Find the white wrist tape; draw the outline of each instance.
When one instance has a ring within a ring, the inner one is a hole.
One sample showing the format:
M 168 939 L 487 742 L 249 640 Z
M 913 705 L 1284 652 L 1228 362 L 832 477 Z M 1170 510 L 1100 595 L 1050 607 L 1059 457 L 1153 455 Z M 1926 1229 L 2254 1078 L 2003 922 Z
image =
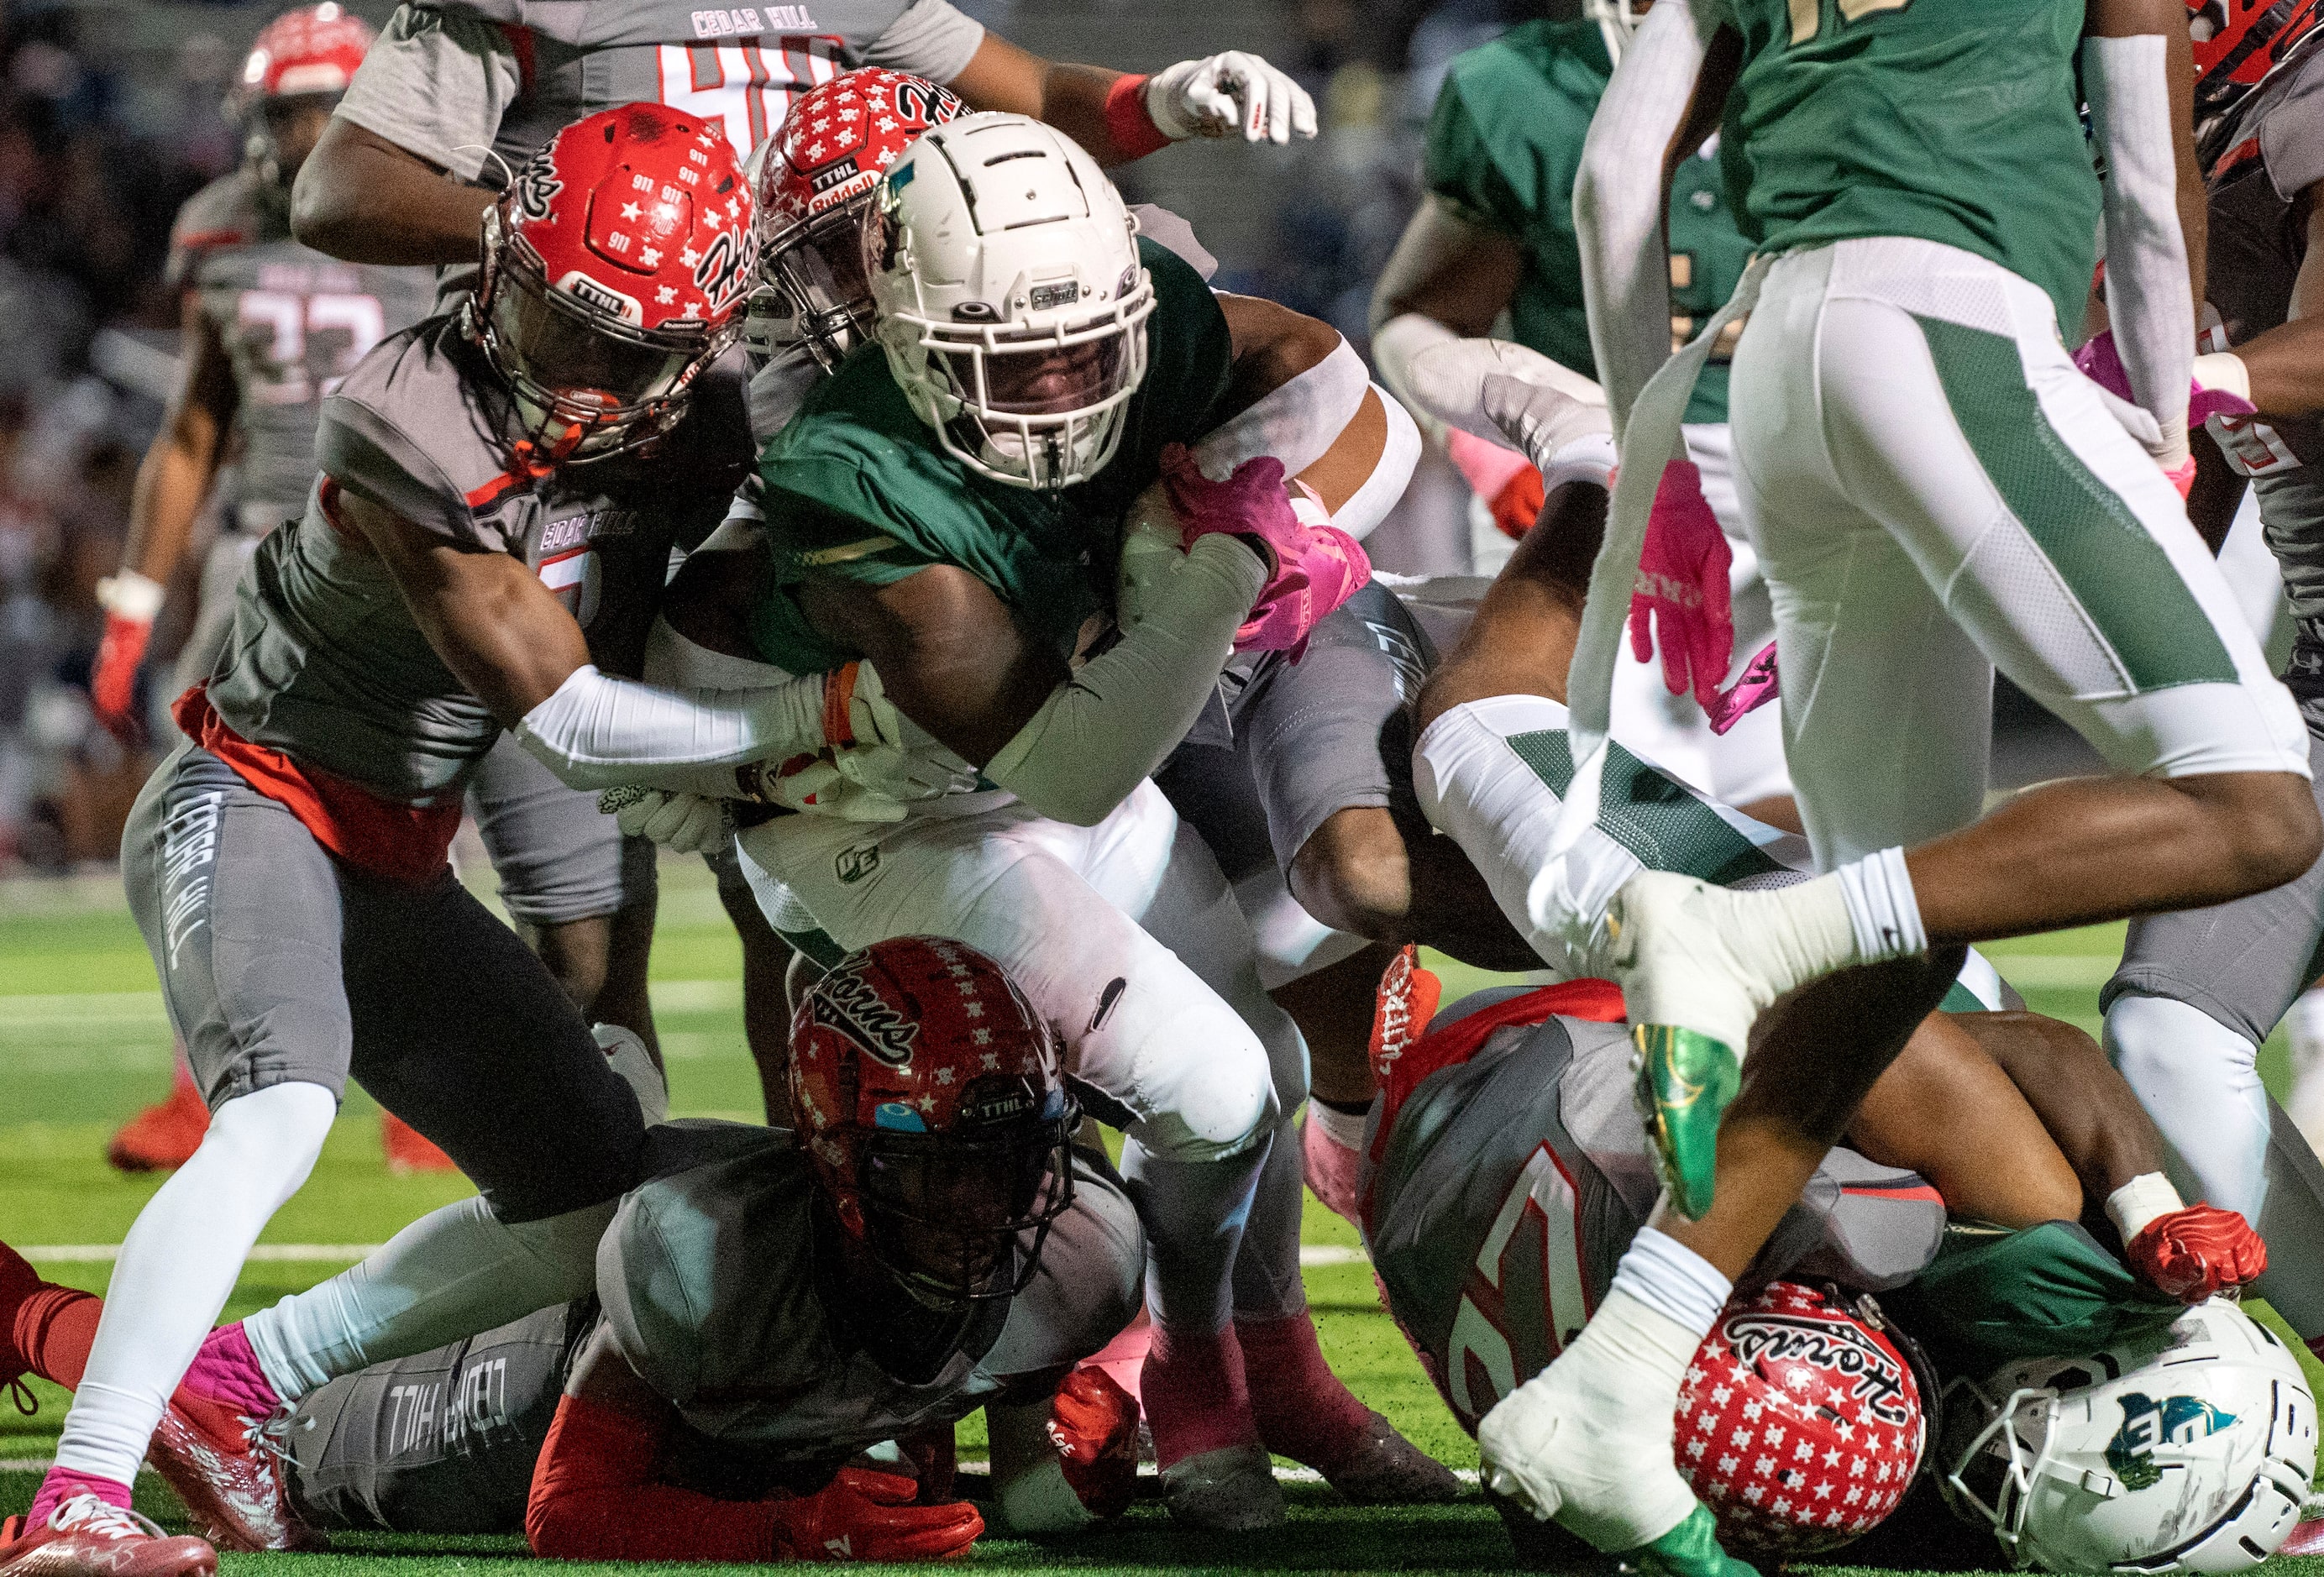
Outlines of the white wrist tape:
M 1200 469 L 1213 481 L 1224 481 L 1243 461 L 1269 455 L 1282 462 L 1286 475 L 1296 475 L 1323 457 L 1357 414 L 1370 383 L 1363 362 L 1343 338 L 1324 359 L 1271 391 L 1204 437 L 1192 450 Z
M 2105 1211 L 2126 1246 L 2155 1220 L 2184 1208 L 2181 1198 L 2163 1174 L 2157 1172 L 2138 1176 L 2112 1192 L 2105 1202 Z
M 2251 384 L 2247 367 L 2240 356 L 2225 350 L 2197 355 L 2192 362 L 2192 380 L 2206 389 L 2229 392 L 2246 401 L 2251 401 Z
M 676 692 L 604 675 L 593 665 L 585 665 L 521 719 L 514 731 L 521 745 L 570 787 L 597 788 L 630 784 L 726 798 L 744 797 L 734 766 L 822 748 L 824 678 L 811 675 L 758 690 Z
M 96 589 L 97 601 L 106 612 L 120 617 L 150 623 L 157 617 L 166 595 L 164 585 L 135 570 L 124 567 L 113 576 L 99 580 Z
M 1422 452 L 1418 428 L 1400 402 L 1381 390 L 1380 401 L 1388 424 L 1383 451 L 1369 476 L 1331 517 L 1331 523 L 1360 542 L 1402 499 Z
M 1094 825 L 1112 811 L 1185 735 L 1210 695 L 1231 650 L 1232 639 L 1267 579 L 1267 569 L 1247 547 L 1223 533 L 1198 538 L 1178 572 L 1156 586 L 1148 614 L 1111 650 L 1089 661 L 1057 688 L 984 769 L 985 776 L 1042 815 L 1079 825 Z
M 2086 39 L 2082 51 L 2083 78 L 2093 120 L 2107 161 L 2104 203 L 2108 318 L 2135 401 L 2153 416 L 2162 433 L 2158 458 L 2172 466 L 2186 459 L 2186 405 L 2196 331 L 2189 265 L 2176 207 L 2176 170 L 2164 41 L 2160 34 Z

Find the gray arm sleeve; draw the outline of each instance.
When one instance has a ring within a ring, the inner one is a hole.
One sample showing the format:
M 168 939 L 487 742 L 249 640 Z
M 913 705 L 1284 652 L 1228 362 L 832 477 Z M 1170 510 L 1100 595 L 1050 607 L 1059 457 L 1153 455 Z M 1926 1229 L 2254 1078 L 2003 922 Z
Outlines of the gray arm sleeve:
M 913 0 L 897 19 L 862 48 L 861 64 L 901 71 L 941 84 L 950 83 L 965 69 L 983 40 L 985 28 L 945 0 Z
M 405 3 L 398 8 L 366 56 L 334 114 L 438 165 L 462 181 L 475 182 L 505 112 L 522 89 L 521 71 L 513 46 L 499 26 L 475 16 Z

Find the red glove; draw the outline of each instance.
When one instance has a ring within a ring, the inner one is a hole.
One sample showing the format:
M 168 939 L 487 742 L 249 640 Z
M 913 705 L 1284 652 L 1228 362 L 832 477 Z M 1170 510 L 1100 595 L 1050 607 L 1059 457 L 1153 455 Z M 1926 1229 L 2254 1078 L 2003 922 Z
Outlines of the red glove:
M 1089 1513 L 1102 1519 L 1120 1516 L 1130 1508 L 1135 1489 L 1137 1462 L 1136 1443 L 1139 1403 L 1102 1369 L 1086 1364 L 1070 1372 L 1057 1388 L 1046 1431 L 1062 1460 L 1062 1474 Z
M 2134 1270 L 2155 1288 L 2187 1304 L 2197 1304 L 2222 1290 L 2248 1284 L 2265 1270 L 2267 1259 L 2264 1242 L 2240 1213 L 2200 1204 L 2154 1218 L 2126 1245 L 2126 1255 Z
M 1511 540 L 1521 540 L 1536 521 L 1545 502 L 1545 484 L 1540 472 L 1529 464 L 1511 476 L 1489 502 L 1489 512 L 1495 526 Z
M 816 1494 L 772 1503 L 776 1557 L 809 1561 L 928 1561 L 965 1555 L 985 1526 L 973 1506 L 966 1502 L 922 1507 L 914 1504 L 918 1487 L 910 1478 L 853 1467 L 842 1469 L 830 1484 Z
M 118 735 L 127 736 L 135 729 L 132 713 L 135 680 L 153 627 L 151 619 L 137 619 L 108 612 L 90 681 L 92 703 L 99 721 Z
M 1690 460 L 1670 461 L 1658 484 L 1643 546 L 1628 618 L 1633 655 L 1643 664 L 1660 647 L 1666 687 L 1673 696 L 1692 692 L 1707 713 L 1713 709 L 1732 656 L 1733 631 L 1729 579 L 1732 551 L 1702 490 L 1700 471 Z

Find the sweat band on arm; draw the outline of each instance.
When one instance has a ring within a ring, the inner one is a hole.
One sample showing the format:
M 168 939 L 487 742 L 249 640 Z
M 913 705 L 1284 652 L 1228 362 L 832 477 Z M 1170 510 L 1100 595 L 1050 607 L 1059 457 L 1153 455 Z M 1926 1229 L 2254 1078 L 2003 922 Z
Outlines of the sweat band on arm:
M 1370 381 L 1361 359 L 1342 337 L 1333 351 L 1314 365 L 1289 379 L 1213 430 L 1194 446 L 1193 454 L 1204 474 L 1213 480 L 1225 480 L 1241 462 L 1265 455 L 1279 459 L 1286 475 L 1296 475 L 1323 456 L 1358 414 Z
M 734 766 L 822 748 L 825 679 L 817 674 L 756 690 L 676 692 L 604 675 L 593 665 L 584 665 L 520 721 L 514 732 L 521 746 L 570 787 L 592 789 L 631 784 L 719 798 L 742 798 Z
M 2161 460 L 2168 469 L 2187 458 L 2187 400 L 2195 347 L 2195 317 L 2188 260 L 2175 201 L 2177 174 L 2163 37 L 2158 34 L 2087 38 L 2082 51 L 2084 86 L 2108 172 L 2103 187 L 2108 318 L 2135 402 L 2153 417 L 2162 431 Z
M 1381 390 L 1380 397 L 1387 421 L 1387 433 L 1381 455 L 1368 477 L 1331 516 L 1331 524 L 1360 542 L 1398 503 L 1406 490 L 1421 453 L 1419 429 L 1400 402 Z
M 1119 77 L 1110 87 L 1104 102 L 1103 117 L 1108 135 L 1125 160 L 1136 160 L 1168 145 L 1171 139 L 1158 128 L 1145 103 L 1145 90 L 1148 78 L 1146 75 Z
M 1235 636 L 1268 576 L 1267 567 L 1250 549 L 1224 533 L 1198 538 L 1177 572 L 1156 588 L 1148 613 L 1112 649 L 1090 661 L 1057 688 L 984 769 L 985 776 L 1042 815 L 1078 825 L 1094 825 L 1112 811 L 1187 733 L 1218 679 Z

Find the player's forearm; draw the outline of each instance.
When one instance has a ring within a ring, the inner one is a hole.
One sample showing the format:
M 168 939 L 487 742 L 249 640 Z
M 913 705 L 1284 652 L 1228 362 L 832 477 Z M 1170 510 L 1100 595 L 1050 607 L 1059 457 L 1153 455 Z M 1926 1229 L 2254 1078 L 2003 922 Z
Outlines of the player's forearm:
M 2282 324 L 2227 352 L 2196 358 L 2195 373 L 2199 382 L 2246 394 L 2264 419 L 2287 420 L 2324 418 L 2324 318 L 2302 318 Z M 2239 363 L 2246 387 L 2237 388 L 2232 364 Z
M 947 86 L 974 110 L 1019 113 L 1054 126 L 1087 150 L 1102 165 L 1111 166 L 1138 156 L 1147 149 L 1124 150 L 1108 124 L 1108 94 L 1124 74 L 1098 67 L 1046 60 L 988 32 L 967 65 Z
M 2108 317 L 2135 402 L 2153 417 L 2162 429 L 2161 460 L 2169 467 L 2184 463 L 2188 383 L 2194 355 L 2195 302 L 2179 213 L 2179 152 L 2174 140 L 2166 41 L 2157 32 L 2122 37 L 2091 37 L 2082 46 L 2083 74 L 2093 121 L 2108 165 L 2104 192 Z
M 472 263 L 479 255 L 481 215 L 496 199 L 493 193 L 459 182 L 416 155 L 342 118 L 334 118 L 300 169 L 292 192 L 291 222 L 294 236 L 303 244 L 347 262 L 385 265 Z
M 145 456 L 135 479 L 122 568 L 166 585 L 184 555 L 196 519 L 215 479 L 217 451 L 216 440 L 183 423 L 173 423 L 161 433 Z

